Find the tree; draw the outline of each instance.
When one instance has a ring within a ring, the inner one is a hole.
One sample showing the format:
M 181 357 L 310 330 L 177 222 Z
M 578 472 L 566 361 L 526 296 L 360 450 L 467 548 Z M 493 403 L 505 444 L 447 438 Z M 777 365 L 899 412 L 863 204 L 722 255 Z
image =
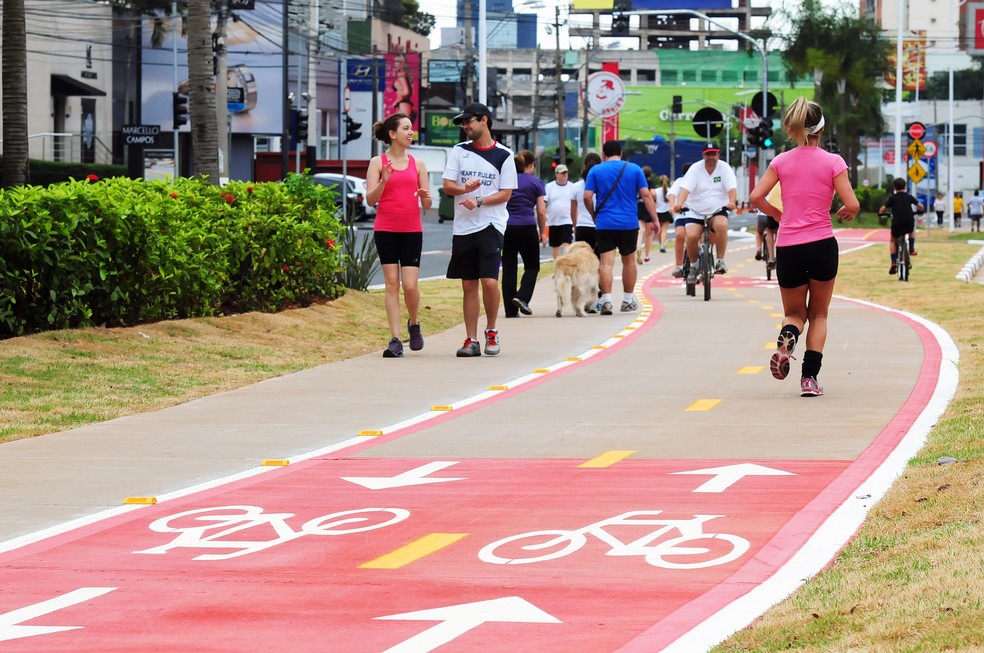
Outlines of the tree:
M 209 0 L 191 0 L 188 4 L 187 37 L 188 42 L 189 106 L 192 146 L 195 170 L 199 174 L 206 176 L 213 183 L 218 183 L 219 177 L 218 154 L 218 130 L 216 122 L 216 100 L 214 88 L 212 46 L 211 6 Z
M 435 27 L 435 18 L 432 14 L 420 11 L 418 0 L 402 0 L 403 15 L 400 24 L 404 27 L 424 36 L 428 36 Z
M 859 135 L 864 134 L 881 135 L 886 127 L 881 112 L 881 93 L 877 85 L 885 73 L 890 45 L 875 22 L 867 18 L 860 18 L 843 6 L 835 8 L 826 7 L 821 0 L 802 0 L 798 14 L 785 13 L 792 28 L 782 57 L 792 75 L 804 76 L 812 72 L 814 77 L 814 99 L 824 107 L 828 138 L 835 138 L 849 166 L 852 181 L 856 182 L 856 158 L 859 151 Z
M 28 159 L 28 138 L 27 73 L 26 44 L 26 24 L 24 0 L 4 0 L 3 5 L 2 50 L 2 75 L 3 95 L 2 102 L 3 124 L 3 160 L 2 175 L 4 187 L 23 185 L 29 182 Z
M 954 100 L 978 100 L 984 95 L 982 71 L 984 67 L 984 60 L 977 58 L 975 68 L 954 71 Z M 949 75 L 946 71 L 933 73 L 927 81 L 926 87 L 920 97 L 927 100 L 947 100 L 949 96 Z

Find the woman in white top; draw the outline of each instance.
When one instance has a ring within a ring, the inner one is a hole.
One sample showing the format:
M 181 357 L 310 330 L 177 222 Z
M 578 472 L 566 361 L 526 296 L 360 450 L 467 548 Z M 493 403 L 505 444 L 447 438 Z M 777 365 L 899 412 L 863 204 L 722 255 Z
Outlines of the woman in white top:
M 546 184 L 545 191 L 546 210 L 549 239 L 549 244 L 552 249 L 552 256 L 554 260 L 566 251 L 567 247 L 573 242 L 573 226 L 571 198 L 571 191 L 574 185 L 569 182 L 569 171 L 566 165 L 561 164 L 555 168 L 555 180 Z
M 658 179 L 659 185 L 653 191 L 657 215 L 659 223 L 660 229 L 658 236 L 659 242 L 659 250 L 662 254 L 666 252 L 665 244 L 668 237 L 669 228 L 664 226 L 674 221 L 671 212 L 669 198 L 669 178 L 665 175 L 660 175 Z

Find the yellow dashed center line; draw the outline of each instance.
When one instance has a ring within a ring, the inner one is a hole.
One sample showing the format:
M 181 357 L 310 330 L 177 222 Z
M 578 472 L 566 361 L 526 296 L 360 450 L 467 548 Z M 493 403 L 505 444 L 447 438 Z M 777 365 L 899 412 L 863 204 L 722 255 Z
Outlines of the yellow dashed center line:
M 365 563 L 361 564 L 358 568 L 371 569 L 399 569 L 451 545 L 469 535 L 462 533 L 431 533 L 391 552 Z
M 610 466 L 637 452 L 633 450 L 615 451 L 609 451 L 596 457 L 582 463 L 577 467 L 584 468 L 602 468 Z
M 685 411 L 709 411 L 723 401 L 720 399 L 702 399 L 695 402 L 688 407 Z

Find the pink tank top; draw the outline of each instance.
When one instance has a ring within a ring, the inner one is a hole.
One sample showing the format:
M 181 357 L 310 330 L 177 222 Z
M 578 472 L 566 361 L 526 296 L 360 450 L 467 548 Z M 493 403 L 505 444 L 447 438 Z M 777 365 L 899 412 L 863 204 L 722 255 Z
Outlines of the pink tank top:
M 408 166 L 403 170 L 394 169 L 378 201 L 373 230 L 391 232 L 422 232 L 421 211 L 416 193 L 419 187 L 417 170 L 414 158 L 408 155 Z M 387 165 L 388 161 L 385 152 L 381 158 L 382 166 Z

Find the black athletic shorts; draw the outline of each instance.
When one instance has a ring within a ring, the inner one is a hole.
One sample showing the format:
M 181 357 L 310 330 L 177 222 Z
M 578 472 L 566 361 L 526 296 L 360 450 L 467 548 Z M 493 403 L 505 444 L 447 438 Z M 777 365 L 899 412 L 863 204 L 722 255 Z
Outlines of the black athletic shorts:
M 486 278 L 498 279 L 501 260 L 501 253 L 504 237 L 494 226 L 490 225 L 481 231 L 463 235 L 453 235 L 452 240 L 452 252 L 447 271 L 447 278 L 454 278 L 466 280 L 476 280 Z
M 573 243 L 573 234 L 574 228 L 572 224 L 567 224 L 563 225 L 557 225 L 549 226 L 548 231 L 549 247 L 559 247 L 563 245 L 567 245 Z
M 374 231 L 374 240 L 381 265 L 392 264 L 398 264 L 404 267 L 420 267 L 420 263 L 422 248 L 422 232 L 398 232 Z
M 915 219 L 897 219 L 893 218 L 891 226 L 891 235 L 893 238 L 897 238 L 902 235 L 912 233 L 915 229 Z
M 639 228 L 624 230 L 616 230 L 596 229 L 597 247 L 599 254 L 609 252 L 617 249 L 621 256 L 627 256 L 632 254 L 636 251 L 638 238 Z
M 795 288 L 807 284 L 810 280 L 821 281 L 832 281 L 837 275 L 839 259 L 839 249 L 836 239 L 832 237 L 823 240 L 796 245 L 776 247 L 776 273 L 779 286 L 783 288 Z
M 668 223 L 673 222 L 673 216 L 668 212 L 657 212 L 657 215 L 660 225 Z

